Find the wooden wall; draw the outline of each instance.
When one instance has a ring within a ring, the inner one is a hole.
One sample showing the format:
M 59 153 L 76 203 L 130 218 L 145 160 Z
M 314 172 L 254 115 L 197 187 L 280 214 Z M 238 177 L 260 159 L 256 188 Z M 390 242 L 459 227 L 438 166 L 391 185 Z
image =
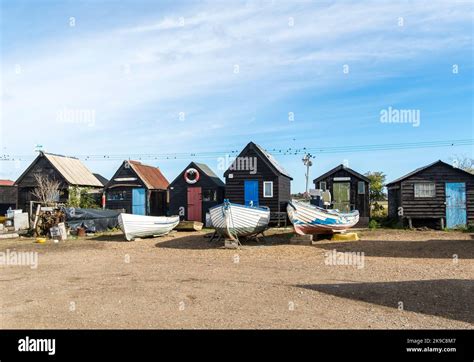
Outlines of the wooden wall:
M 338 181 L 333 181 L 334 177 L 350 177 L 350 181 L 341 181 L 342 182 L 350 182 L 350 201 L 351 207 L 359 211 L 360 218 L 366 218 L 370 217 L 369 192 L 369 183 L 365 181 L 344 169 L 340 169 L 329 175 L 323 179 L 319 180 L 315 186 L 318 190 L 320 187 L 320 182 L 326 182 L 327 189 L 331 192 L 332 200 L 334 200 L 333 188 L 333 184 Z M 358 194 L 358 182 L 363 180 L 365 187 L 365 194 Z
M 31 168 L 21 179 L 19 183 L 17 183 L 18 187 L 18 208 L 22 209 L 26 212 L 28 212 L 30 207 L 30 201 L 38 201 L 30 194 L 37 185 L 33 174 L 40 173 L 60 182 L 60 197 L 59 202 L 64 203 L 68 201 L 69 193 L 68 189 L 69 185 L 59 172 L 49 163 L 46 158 L 43 157 L 38 159 L 36 163 Z
M 443 218 L 446 216 L 446 203 L 445 182 L 466 182 L 466 188 L 467 219 L 469 224 L 474 224 L 474 186 L 473 177 L 464 174 L 445 167 L 435 166 L 401 182 L 401 205 L 403 208 L 403 215 L 407 217 L 420 218 L 426 217 Z M 425 181 L 435 181 L 436 186 L 436 198 L 414 198 L 414 183 Z
M 6 212 L 10 206 L 13 210 L 17 208 L 17 187 L 15 186 L 0 186 L 0 216 L 3 216 Z
M 441 219 L 446 217 L 446 204 L 445 183 L 450 182 L 464 182 L 466 185 L 466 196 L 467 218 L 468 224 L 474 224 L 474 177 L 466 173 L 443 164 L 437 164 L 431 167 L 403 180 L 399 183 L 392 186 L 392 192 L 389 191 L 389 205 L 392 204 L 390 211 L 392 214 L 394 208 L 403 207 L 403 216 L 414 218 L 437 218 Z M 414 184 L 417 182 L 435 182 L 436 197 L 432 198 L 414 198 Z M 400 201 L 398 204 L 394 199 L 395 195 L 393 186 L 400 185 Z
M 205 218 L 206 214 L 210 208 L 223 202 L 225 190 L 223 186 L 217 185 L 208 175 L 203 172 L 195 165 L 190 165 L 184 170 L 179 175 L 169 186 L 170 199 L 169 206 L 169 215 L 179 215 L 180 206 L 184 208 L 185 215 L 180 218 L 186 220 L 187 220 L 188 216 L 187 191 L 188 187 L 201 187 L 202 191 L 209 190 L 215 190 L 217 193 L 217 201 L 202 201 L 202 222 L 205 223 Z M 193 167 L 199 170 L 200 176 L 199 180 L 194 184 L 188 184 L 184 178 L 184 173 L 189 167 Z
M 234 203 L 244 204 L 244 180 L 258 180 L 259 188 L 259 206 L 268 206 L 272 212 L 286 211 L 286 206 L 291 196 L 290 193 L 290 184 L 291 180 L 285 176 L 280 176 L 274 172 L 254 149 L 249 149 L 247 153 L 240 156 L 243 157 L 257 157 L 257 170 L 256 174 L 252 174 L 247 170 L 230 170 L 228 175 L 226 178 L 226 186 L 225 197 Z M 273 181 L 273 198 L 263 198 L 263 181 Z M 232 174 L 234 178 L 229 178 L 230 174 Z

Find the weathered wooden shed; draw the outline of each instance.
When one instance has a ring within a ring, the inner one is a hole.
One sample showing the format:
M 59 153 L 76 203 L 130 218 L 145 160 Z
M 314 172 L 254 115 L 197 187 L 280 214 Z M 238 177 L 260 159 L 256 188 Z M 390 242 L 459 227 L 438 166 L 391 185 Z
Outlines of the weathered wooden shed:
M 15 183 L 18 188 L 18 207 L 26 211 L 30 212 L 30 201 L 37 201 L 31 193 L 37 185 L 35 177 L 35 174 L 41 174 L 59 182 L 60 188 L 57 202 L 63 203 L 67 203 L 71 192 L 71 188 L 82 188 L 93 191 L 100 189 L 104 186 L 79 159 L 45 152 L 40 152 L 38 156 L 22 174 Z
M 17 206 L 17 188 L 14 184 L 14 181 L 8 180 L 0 180 L 0 216 L 3 216 L 9 208 L 15 209 Z
M 123 209 L 127 213 L 142 215 L 161 216 L 166 215 L 167 211 L 168 199 L 167 191 L 169 183 L 158 167 L 146 165 L 140 162 L 131 160 L 125 160 L 105 187 L 106 199 L 106 208 L 118 210 Z
M 416 226 L 445 227 L 452 228 L 474 224 L 474 175 L 439 160 L 431 164 L 417 169 L 410 173 L 387 184 L 388 194 L 388 212 L 390 217 L 398 218 L 410 226 Z
M 171 215 L 179 215 L 182 220 L 205 222 L 206 214 L 210 208 L 223 202 L 225 189 L 225 184 L 206 164 L 191 162 L 175 179 L 169 186 L 170 194 L 170 203 L 169 210 Z
M 332 197 L 332 208 L 345 212 L 347 212 L 358 209 L 360 217 L 358 226 L 363 226 L 368 224 L 370 215 L 369 188 L 370 180 L 365 176 L 342 164 L 321 175 L 313 180 L 316 189 L 329 190 Z
M 225 197 L 235 203 L 248 205 L 252 203 L 255 206 L 265 206 L 269 207 L 272 213 L 285 212 L 287 204 L 291 197 L 291 182 L 292 178 L 286 170 L 280 166 L 273 156 L 257 144 L 250 142 L 240 153 L 224 174 L 225 178 Z

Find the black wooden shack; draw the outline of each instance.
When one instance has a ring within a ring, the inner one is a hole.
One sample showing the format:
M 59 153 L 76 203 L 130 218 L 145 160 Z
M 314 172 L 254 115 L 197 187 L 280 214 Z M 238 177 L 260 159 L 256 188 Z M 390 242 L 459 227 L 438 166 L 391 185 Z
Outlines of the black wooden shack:
M 17 188 L 14 184 L 14 181 L 8 180 L 0 180 L 0 216 L 3 216 L 9 208 L 16 209 L 17 205 Z
M 225 197 L 232 202 L 245 205 L 264 206 L 269 207 L 272 213 L 286 213 L 286 206 L 291 197 L 291 183 L 292 177 L 281 167 L 273 156 L 257 144 L 250 142 L 240 153 L 224 174 L 225 178 Z
M 37 201 L 31 193 L 37 185 L 35 174 L 46 176 L 51 179 L 59 182 L 60 184 L 58 197 L 56 201 L 62 203 L 67 203 L 71 192 L 71 188 L 82 188 L 92 192 L 103 188 L 102 184 L 92 173 L 79 159 L 45 152 L 40 152 L 38 156 L 32 163 L 15 182 L 18 188 L 18 208 L 31 212 L 31 205 L 30 201 Z
M 417 169 L 410 173 L 387 184 L 388 194 L 388 212 L 390 217 L 398 218 L 409 226 L 446 227 L 450 228 L 461 227 L 474 224 L 474 175 L 439 160 L 431 164 Z
M 131 160 L 125 160 L 105 187 L 106 199 L 106 209 L 123 210 L 127 213 L 142 215 L 161 216 L 166 215 L 167 211 L 168 198 L 167 191 L 169 183 L 158 167 L 146 165 L 140 162 Z
M 342 164 L 336 167 L 314 179 L 313 182 L 316 189 L 327 190 L 331 193 L 332 199 L 332 203 L 331 208 L 338 209 L 343 212 L 347 212 L 358 209 L 360 217 L 359 222 L 357 226 L 363 226 L 368 224 L 370 215 L 369 190 L 369 179 L 363 175 Z
M 169 186 L 170 194 L 170 204 L 169 209 L 171 215 L 179 215 L 182 220 L 206 222 L 206 214 L 210 207 L 217 205 L 223 202 L 225 189 L 225 184 L 206 164 L 191 162 L 175 179 Z

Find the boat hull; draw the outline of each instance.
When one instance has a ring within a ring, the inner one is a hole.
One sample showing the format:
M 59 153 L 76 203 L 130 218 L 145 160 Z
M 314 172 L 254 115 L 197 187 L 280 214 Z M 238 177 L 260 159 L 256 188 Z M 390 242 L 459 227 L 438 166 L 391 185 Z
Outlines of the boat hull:
M 235 240 L 239 237 L 251 236 L 262 232 L 268 228 L 268 224 L 270 220 L 270 211 L 268 208 L 258 207 L 253 207 L 230 203 L 226 203 L 215 206 L 210 209 L 210 215 L 213 227 L 214 227 L 217 233 L 228 239 Z
M 143 237 L 152 236 L 160 236 L 168 234 L 171 230 L 177 226 L 179 222 L 179 216 L 172 216 L 168 217 L 162 216 L 157 217 L 153 216 L 134 215 L 132 214 L 121 213 L 118 218 L 120 228 L 128 241 Z
M 356 225 L 359 220 L 359 214 L 357 210 L 349 213 L 341 213 L 334 210 L 327 210 L 309 204 L 296 201 L 291 201 L 287 207 L 287 211 L 289 218 L 293 225 L 296 233 L 300 235 L 317 234 L 324 234 L 342 232 Z

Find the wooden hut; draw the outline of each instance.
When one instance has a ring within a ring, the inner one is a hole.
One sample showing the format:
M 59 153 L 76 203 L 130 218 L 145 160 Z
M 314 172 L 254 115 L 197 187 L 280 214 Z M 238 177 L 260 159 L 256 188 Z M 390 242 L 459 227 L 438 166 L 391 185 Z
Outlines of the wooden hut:
M 369 179 L 365 176 L 341 164 L 316 178 L 313 181 L 316 189 L 328 190 L 332 197 L 332 203 L 331 208 L 338 209 L 343 212 L 347 212 L 358 209 L 360 217 L 359 222 L 357 226 L 364 226 L 368 225 L 370 214 L 369 191 Z
M 390 217 L 398 218 L 411 227 L 416 226 L 445 227 L 452 228 L 474 224 L 474 175 L 463 170 L 458 169 L 440 160 L 417 169 L 410 173 L 387 184 L 388 194 L 388 212 Z
M 153 166 L 145 165 L 137 161 L 125 160 L 105 187 L 106 199 L 106 208 L 118 210 L 121 209 L 128 213 L 142 215 L 161 216 L 166 215 L 167 209 L 167 191 L 169 183 L 161 172 L 159 168 Z
M 17 205 L 17 188 L 14 184 L 14 181 L 8 180 L 0 180 L 0 216 L 3 216 L 9 208 L 16 209 Z
M 26 211 L 31 212 L 31 205 L 30 201 L 37 201 L 31 193 L 37 186 L 35 174 L 46 176 L 60 183 L 58 197 L 56 201 L 60 203 L 68 203 L 70 195 L 78 194 L 72 192 L 72 188 L 79 190 L 84 189 L 92 192 L 99 189 L 103 188 L 102 184 L 82 162 L 76 158 L 44 152 L 40 152 L 38 156 L 26 170 L 22 174 L 15 183 L 18 188 L 18 207 Z
M 269 207 L 272 213 L 272 219 L 278 215 L 274 213 L 283 213 L 286 219 L 286 206 L 291 197 L 291 192 L 290 188 L 292 177 L 281 167 L 273 156 L 257 144 L 250 142 L 240 153 L 232 164 L 224 173 L 225 179 L 225 197 L 232 202 L 240 204 L 259 206 L 265 206 Z
M 206 165 L 202 163 L 191 162 L 175 179 L 169 186 L 170 194 L 170 204 L 169 209 L 171 215 L 179 215 L 182 220 L 206 222 L 206 214 L 210 207 L 217 205 L 223 202 L 224 197 L 225 185 L 221 179 Z

